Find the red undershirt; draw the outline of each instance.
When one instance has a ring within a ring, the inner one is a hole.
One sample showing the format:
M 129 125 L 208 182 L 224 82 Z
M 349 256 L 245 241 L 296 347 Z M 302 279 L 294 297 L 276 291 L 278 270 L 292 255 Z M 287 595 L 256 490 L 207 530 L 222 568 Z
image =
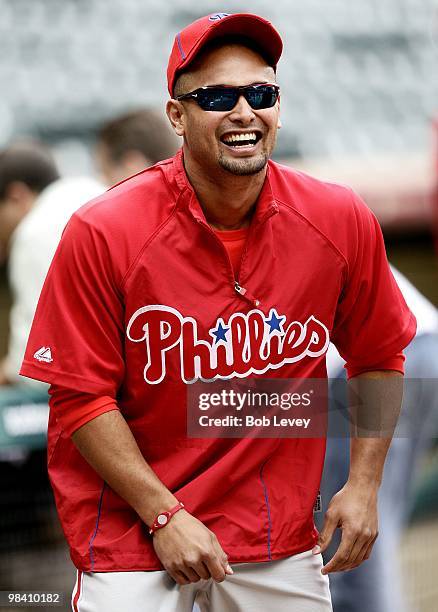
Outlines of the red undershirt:
M 237 280 L 242 256 L 249 228 L 226 231 L 215 230 L 216 234 L 224 245 L 227 251 L 233 267 L 235 280 Z
M 119 409 L 114 399 L 108 396 L 101 397 L 76 391 L 52 384 L 49 391 L 51 408 L 55 413 L 58 422 L 66 434 L 70 436 L 78 429 L 90 421 L 103 413 Z M 220 238 L 226 249 L 232 264 L 235 279 L 238 279 L 240 264 L 249 228 L 226 231 L 215 230 L 216 235 Z M 401 352 L 381 363 L 377 363 L 366 370 L 348 368 L 348 377 L 350 378 L 366 371 L 375 370 L 394 370 L 404 374 L 405 355 Z

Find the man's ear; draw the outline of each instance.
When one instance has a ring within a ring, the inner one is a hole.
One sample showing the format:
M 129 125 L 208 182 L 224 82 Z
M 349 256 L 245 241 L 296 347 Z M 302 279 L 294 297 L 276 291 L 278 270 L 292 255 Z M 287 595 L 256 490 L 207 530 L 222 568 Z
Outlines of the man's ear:
M 281 119 L 280 116 L 280 95 L 278 98 L 278 107 L 279 113 L 277 125 L 277 129 L 281 129 L 282 125 Z
M 178 100 L 172 99 L 167 102 L 166 107 L 166 113 L 173 129 L 178 136 L 184 136 L 185 131 L 184 126 L 184 108 L 182 104 Z

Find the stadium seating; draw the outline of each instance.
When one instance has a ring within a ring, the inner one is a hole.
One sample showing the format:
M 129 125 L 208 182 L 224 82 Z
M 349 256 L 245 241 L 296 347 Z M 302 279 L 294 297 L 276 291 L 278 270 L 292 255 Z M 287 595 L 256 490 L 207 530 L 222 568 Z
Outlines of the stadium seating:
M 438 105 L 438 10 L 435 0 L 369 0 L 363 3 L 346 0 L 280 0 L 274 4 L 259 0 L 246 2 L 231 0 L 225 4 L 229 12 L 245 11 L 258 12 L 271 19 L 284 36 L 285 52 L 279 71 L 282 94 L 283 129 L 279 141 L 279 154 L 283 157 L 298 153 L 304 156 L 317 156 L 388 151 L 398 153 L 425 149 L 428 143 L 429 122 Z M 0 47 L 3 60 L 0 64 L 0 86 L 4 111 L 12 120 L 0 122 L 0 142 L 20 133 L 31 131 L 56 141 L 77 136 L 82 140 L 84 132 L 103 118 L 128 107 L 144 104 L 162 105 L 166 97 L 165 72 L 167 57 L 175 32 L 203 13 L 217 10 L 217 2 L 206 0 L 201 11 L 193 0 L 177 0 L 173 2 L 125 0 L 93 0 L 41 0 L 37 2 L 22 0 L 0 0 Z

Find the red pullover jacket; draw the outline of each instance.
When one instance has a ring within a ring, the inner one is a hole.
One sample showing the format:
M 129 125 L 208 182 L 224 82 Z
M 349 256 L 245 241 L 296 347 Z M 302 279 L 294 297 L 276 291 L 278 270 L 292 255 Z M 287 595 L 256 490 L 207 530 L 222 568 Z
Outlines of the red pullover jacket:
M 86 393 L 115 398 L 145 458 L 161 480 L 189 510 L 216 534 L 231 563 L 274 560 L 310 549 L 317 541 L 312 511 L 319 487 L 325 449 L 325 439 L 190 439 L 186 433 L 187 384 L 199 378 L 326 378 L 325 351 L 331 338 L 353 372 L 364 370 L 399 353 L 415 335 L 415 322 L 389 270 L 379 224 L 364 203 L 348 188 L 323 182 L 270 161 L 267 176 L 255 208 L 237 280 L 224 245 L 210 228 L 185 173 L 181 153 L 131 178 L 81 208 L 70 220 L 53 261 L 40 298 L 21 371 L 23 375 Z M 62 525 L 76 566 L 83 571 L 155 570 L 161 568 L 146 527 L 132 508 L 104 482 L 81 456 L 52 411 L 49 422 L 48 443 L 49 472 Z M 282 322 L 274 335 L 267 326 L 273 312 Z

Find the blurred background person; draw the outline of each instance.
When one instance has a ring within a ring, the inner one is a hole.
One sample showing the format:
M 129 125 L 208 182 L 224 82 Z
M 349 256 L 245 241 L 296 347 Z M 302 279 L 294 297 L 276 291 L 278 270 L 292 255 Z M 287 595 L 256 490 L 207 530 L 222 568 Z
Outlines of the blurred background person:
M 7 259 L 12 302 L 9 325 L 9 341 L 7 355 L 0 361 L 0 410 L 23 404 L 40 403 L 40 423 L 44 425 L 47 412 L 47 385 L 21 377 L 18 373 L 35 309 L 44 280 L 64 227 L 75 210 L 104 190 L 105 186 L 92 177 L 60 177 L 56 163 L 49 149 L 38 141 L 12 143 L 0 155 L 0 250 L 3 260 Z M 97 168 L 105 184 L 110 186 L 174 154 L 180 144 L 163 115 L 154 109 L 140 108 L 112 118 L 102 124 L 98 130 L 94 154 Z M 45 426 L 40 432 L 21 442 L 27 447 L 45 447 Z
M 47 484 L 45 452 L 48 409 L 48 385 L 18 376 L 18 371 L 42 285 L 63 230 L 71 215 L 82 205 L 104 191 L 106 187 L 124 179 L 175 153 L 179 143 L 164 116 L 151 109 L 141 108 L 110 119 L 100 125 L 94 150 L 95 162 L 103 183 L 90 176 L 72 176 L 61 178 L 57 164 L 49 148 L 39 141 L 20 141 L 10 144 L 0 154 L 0 245 L 1 261 L 7 264 L 12 302 L 9 317 L 9 338 L 6 355 L 0 362 L 0 476 L 5 486 L 11 478 L 11 487 L 16 473 L 20 474 L 27 492 L 14 499 L 7 511 L 7 517 L 13 507 L 16 518 L 21 514 L 20 499 L 24 512 L 25 529 L 31 541 L 37 541 L 42 529 L 42 538 L 50 538 L 45 528 L 51 519 L 51 509 L 46 496 L 52 496 Z M 0 528 L 6 527 L 2 508 L 0 503 Z M 51 358 L 49 352 L 42 357 Z
M 160 161 L 173 156 L 179 145 L 179 140 L 175 135 L 163 113 L 152 109 L 145 108 L 131 111 L 116 117 L 104 123 L 97 132 L 97 142 L 95 150 L 95 159 L 98 170 L 106 183 L 112 185 L 129 177 Z
M 47 385 L 25 380 L 18 373 L 37 302 L 44 280 L 64 227 L 72 213 L 83 203 L 102 192 L 103 188 L 97 181 L 87 177 L 61 178 L 54 158 L 47 147 L 36 141 L 14 142 L 0 153 L 0 245 L 3 259 L 8 261 L 8 273 L 12 296 L 12 303 L 9 325 L 9 342 L 6 356 L 0 361 L 0 411 L 8 410 L 13 406 L 43 403 L 42 416 L 47 412 Z M 38 438 L 41 445 L 45 446 L 45 434 Z M 33 439 L 33 443 L 38 445 L 38 439 Z M 9 432 L 3 431 L 5 438 Z
M 419 609 L 410 604 L 401 566 L 400 549 L 403 530 L 406 528 L 413 501 L 413 485 L 420 463 L 438 435 L 438 310 L 399 272 L 393 268 L 394 275 L 407 303 L 417 319 L 417 333 L 410 345 L 405 349 L 405 379 L 403 404 L 398 425 L 388 453 L 382 484 L 379 493 L 379 534 L 369 560 L 353 571 L 330 574 L 330 584 L 334 612 L 415 612 Z M 346 416 L 347 405 L 346 388 L 340 381 L 345 381 L 344 362 L 332 344 L 328 353 L 327 366 L 332 388 L 326 458 L 326 462 L 321 485 L 322 507 L 342 487 L 348 478 L 349 464 L 349 420 Z M 335 551 L 340 537 L 337 533 L 326 554 L 328 560 Z M 315 515 L 317 524 L 321 524 L 321 515 Z M 434 509 L 438 513 L 438 499 Z
M 0 553 L 8 541 L 11 547 L 11 541 L 34 542 L 41 537 L 48 538 L 48 531 L 44 528 L 52 522 L 49 502 L 46 469 L 46 436 L 48 412 L 48 385 L 29 381 L 17 375 L 40 292 L 63 229 L 73 211 L 86 201 L 103 191 L 103 187 L 94 180 L 86 177 L 76 178 L 61 178 L 57 165 L 49 149 L 38 141 L 15 141 L 0 152 L 0 243 L 1 259 L 7 266 L 11 297 L 11 306 L 9 314 L 9 340 L 5 345 L 6 353 L 0 360 L 0 500 L 7 502 L 0 505 Z M 0 575 L 6 576 L 5 567 L 1 564 Z M 10 585 L 2 583 L 0 589 Z M 16 525 L 21 525 L 19 532 Z

